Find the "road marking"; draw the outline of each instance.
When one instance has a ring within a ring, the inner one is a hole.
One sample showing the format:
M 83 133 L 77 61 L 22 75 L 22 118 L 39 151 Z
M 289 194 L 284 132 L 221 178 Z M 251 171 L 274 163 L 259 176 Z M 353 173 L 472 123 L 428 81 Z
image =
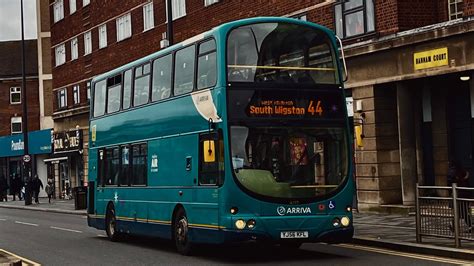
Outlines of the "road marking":
M 373 224 L 357 222 L 355 222 L 354 225 L 367 225 L 372 227 L 373 226 L 380 227 L 393 228 L 397 229 L 401 229 L 416 230 L 416 228 L 411 227 L 395 226 L 389 225 Z
M 53 229 L 65 231 L 79 233 L 84 233 L 81 231 L 71 229 L 63 228 L 51 226 L 50 228 Z
M 36 227 L 40 225 L 37 224 L 29 223 L 17 221 L 14 222 L 17 224 L 19 224 L 32 226 L 36 226 Z
M 42 264 L 40 264 L 38 263 L 33 261 L 20 256 L 2 249 L 0 249 L 0 253 L 8 254 L 9 255 L 17 258 L 25 262 L 21 264 L 26 264 L 38 266 Z
M 107 237 L 104 235 L 99 234 L 96 236 L 101 237 Z
M 6 219 L 1 219 L 0 217 L 0 221 L 6 221 Z
M 337 244 L 336 246 L 347 248 L 360 250 L 374 252 L 388 255 L 392 255 L 397 256 L 406 257 L 423 260 L 424 260 L 447 263 L 459 265 L 467 265 L 472 262 L 467 261 L 452 259 L 432 256 L 401 252 L 384 249 L 370 247 L 353 245 L 354 244 Z

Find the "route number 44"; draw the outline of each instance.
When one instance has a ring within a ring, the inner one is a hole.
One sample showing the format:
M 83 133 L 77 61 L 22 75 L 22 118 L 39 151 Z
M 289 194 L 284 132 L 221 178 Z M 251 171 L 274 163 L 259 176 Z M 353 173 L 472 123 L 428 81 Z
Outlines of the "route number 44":
M 321 106 L 321 102 L 320 100 L 316 101 L 316 107 L 314 104 L 315 101 L 311 100 L 308 107 L 308 113 L 309 113 L 314 116 L 314 115 L 319 114 L 319 116 L 322 116 L 323 110 Z

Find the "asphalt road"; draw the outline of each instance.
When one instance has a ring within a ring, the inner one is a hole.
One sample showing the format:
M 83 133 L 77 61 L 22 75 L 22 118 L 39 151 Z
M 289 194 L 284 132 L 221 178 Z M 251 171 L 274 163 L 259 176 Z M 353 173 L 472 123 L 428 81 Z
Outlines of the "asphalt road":
M 468 262 L 451 259 L 404 253 L 347 244 L 334 246 L 322 244 L 304 244 L 300 250 L 290 251 L 277 247 L 262 247 L 255 244 L 244 244 L 228 246 L 203 246 L 198 249 L 194 256 L 188 257 L 180 255 L 176 253 L 171 242 L 157 239 L 132 237 L 123 242 L 111 242 L 105 236 L 105 232 L 88 227 L 85 216 L 72 215 L 23 210 L 5 209 L 0 207 L 0 248 L 32 261 L 45 265 L 203 265 L 226 264 L 247 264 L 251 263 L 275 265 L 284 264 L 307 265 L 412 265 L 439 265 L 464 264 Z

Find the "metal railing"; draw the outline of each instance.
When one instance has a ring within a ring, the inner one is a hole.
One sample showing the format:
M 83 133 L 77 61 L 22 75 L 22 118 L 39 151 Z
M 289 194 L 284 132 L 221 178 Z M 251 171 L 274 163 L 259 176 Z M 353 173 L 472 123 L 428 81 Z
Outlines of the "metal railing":
M 416 238 L 418 243 L 422 243 L 422 236 L 437 237 L 453 239 L 456 247 L 461 247 L 461 240 L 468 241 L 474 241 L 474 188 L 458 187 L 455 183 L 451 187 L 445 186 L 419 186 L 417 183 L 416 192 Z M 436 196 L 431 195 L 436 194 Z

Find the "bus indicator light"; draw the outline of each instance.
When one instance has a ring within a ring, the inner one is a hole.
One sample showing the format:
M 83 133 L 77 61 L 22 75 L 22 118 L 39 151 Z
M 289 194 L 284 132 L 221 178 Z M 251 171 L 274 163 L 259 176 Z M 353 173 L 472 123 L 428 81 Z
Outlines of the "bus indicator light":
M 319 211 L 324 211 L 325 209 L 325 205 L 323 204 L 319 204 L 318 207 Z

